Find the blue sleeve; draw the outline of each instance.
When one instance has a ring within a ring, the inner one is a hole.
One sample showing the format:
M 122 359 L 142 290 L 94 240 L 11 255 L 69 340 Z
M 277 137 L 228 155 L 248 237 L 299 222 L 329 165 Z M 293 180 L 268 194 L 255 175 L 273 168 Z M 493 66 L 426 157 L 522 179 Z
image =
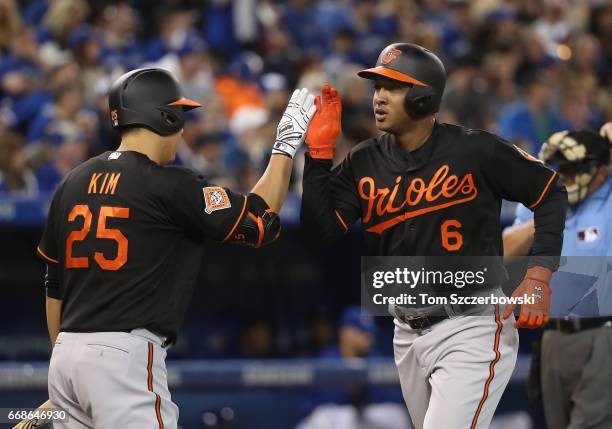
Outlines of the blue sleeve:
M 518 226 L 526 223 L 533 219 L 533 212 L 523 205 L 522 204 L 518 204 L 516 210 L 516 216 L 512 226 Z

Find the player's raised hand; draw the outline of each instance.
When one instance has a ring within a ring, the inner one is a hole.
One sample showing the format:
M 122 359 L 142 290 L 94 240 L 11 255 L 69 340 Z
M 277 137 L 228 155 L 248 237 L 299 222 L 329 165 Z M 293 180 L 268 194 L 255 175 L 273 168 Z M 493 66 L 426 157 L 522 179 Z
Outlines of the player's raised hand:
M 306 142 L 311 157 L 319 159 L 333 159 L 336 142 L 341 130 L 340 120 L 342 107 L 340 98 L 337 90 L 326 83 L 322 88 L 321 95 L 315 98 L 316 112 L 308 131 L 306 138 Z
M 304 141 L 308 127 L 315 113 L 314 96 L 310 94 L 305 87 L 300 90 L 296 89 L 291 96 L 289 103 L 278 125 L 276 140 L 272 152 L 274 154 L 282 154 L 293 158 L 298 148 Z
M 511 297 L 522 297 L 530 302 L 521 304 L 520 314 L 514 325 L 517 329 L 523 327 L 531 329 L 537 328 L 542 326 L 548 322 L 551 296 L 551 290 L 549 286 L 552 275 L 552 271 L 548 268 L 536 266 L 528 269 L 522 282 L 514 292 Z M 510 317 L 517 304 L 510 304 L 506 306 L 503 317 L 506 319 Z

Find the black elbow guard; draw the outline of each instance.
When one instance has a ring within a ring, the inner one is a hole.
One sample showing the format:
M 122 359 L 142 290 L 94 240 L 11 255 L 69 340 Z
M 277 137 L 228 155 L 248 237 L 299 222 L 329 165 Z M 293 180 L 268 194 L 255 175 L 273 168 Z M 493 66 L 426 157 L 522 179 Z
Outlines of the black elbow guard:
M 281 229 L 279 216 L 270 209 L 267 204 L 261 197 L 256 194 L 249 194 L 246 207 L 245 212 L 240 222 L 227 242 L 251 246 L 257 248 L 272 242 L 278 238 Z

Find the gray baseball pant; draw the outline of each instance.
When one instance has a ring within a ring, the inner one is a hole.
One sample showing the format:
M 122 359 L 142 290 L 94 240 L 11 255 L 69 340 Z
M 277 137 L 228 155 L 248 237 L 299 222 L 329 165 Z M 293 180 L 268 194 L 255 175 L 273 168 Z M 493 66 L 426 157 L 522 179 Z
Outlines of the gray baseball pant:
M 48 382 L 49 397 L 54 406 L 68 409 L 69 419 L 67 423 L 54 423 L 54 429 L 75 429 L 92 428 L 101 429 L 126 428 L 177 429 L 178 407 L 172 402 L 167 382 L 167 373 L 165 364 L 166 350 L 161 346 L 164 339 L 144 329 L 137 329 L 129 332 L 60 333 L 56 341 L 50 362 Z

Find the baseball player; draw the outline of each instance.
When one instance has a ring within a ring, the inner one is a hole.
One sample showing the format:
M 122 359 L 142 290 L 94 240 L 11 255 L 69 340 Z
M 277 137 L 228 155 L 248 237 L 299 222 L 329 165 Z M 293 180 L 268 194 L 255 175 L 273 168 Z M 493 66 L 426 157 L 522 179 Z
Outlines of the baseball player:
M 163 166 L 173 160 L 184 123 L 184 111 L 202 106 L 196 102 L 183 98 L 179 84 L 165 70 L 149 68 L 135 70 L 123 75 L 113 84 L 109 95 L 110 115 L 113 127 L 122 133 L 121 145 L 116 151 L 106 152 L 87 161 L 68 174 L 54 194 L 38 253 L 46 261 L 47 319 L 54 348 L 50 362 L 48 385 L 50 399 L 55 406 L 68 409 L 70 417 L 68 424 L 55 424 L 55 428 L 177 428 L 178 412 L 168 390 L 165 362 L 166 348 L 175 342 L 191 296 L 202 260 L 204 242 L 208 240 L 259 247 L 275 240 L 280 232 L 279 211 L 287 194 L 294 153 L 303 141 L 307 127 L 314 113 L 314 97 L 304 89 L 295 91 L 280 122 L 272 156 L 267 169 L 249 195 L 241 195 L 209 183 L 201 176 L 187 169 Z
M 522 305 L 515 327 L 539 327 L 547 320 L 550 295 L 548 283 L 557 265 L 562 243 L 566 194 L 555 173 L 529 155 L 490 133 L 436 122 L 434 114 L 438 111 L 445 84 L 445 70 L 440 60 L 430 51 L 414 44 L 398 43 L 385 47 L 375 67 L 359 72 L 359 76 L 374 81 L 373 107 L 376 124 L 382 135 L 357 144 L 338 167 L 332 169 L 332 158 L 339 129 L 340 101 L 335 90 L 326 86 L 315 102 L 319 107 L 308 132 L 301 215 L 302 226 L 328 242 L 341 238 L 357 219 L 361 219 L 369 255 L 480 256 L 499 257 L 502 253 L 500 210 L 502 199 L 520 201 L 535 212 L 535 242 L 526 276 L 513 295 L 517 297 L 533 297 L 534 302 Z M 444 307 L 445 313 L 432 315 L 426 308 L 408 312 L 396 305 L 392 308 L 395 318 L 394 351 L 404 398 L 416 429 L 470 429 L 487 427 L 515 366 L 519 337 L 512 324 L 514 306 L 508 305 L 503 310 L 497 306 L 484 306 L 478 317 L 468 317 Z

